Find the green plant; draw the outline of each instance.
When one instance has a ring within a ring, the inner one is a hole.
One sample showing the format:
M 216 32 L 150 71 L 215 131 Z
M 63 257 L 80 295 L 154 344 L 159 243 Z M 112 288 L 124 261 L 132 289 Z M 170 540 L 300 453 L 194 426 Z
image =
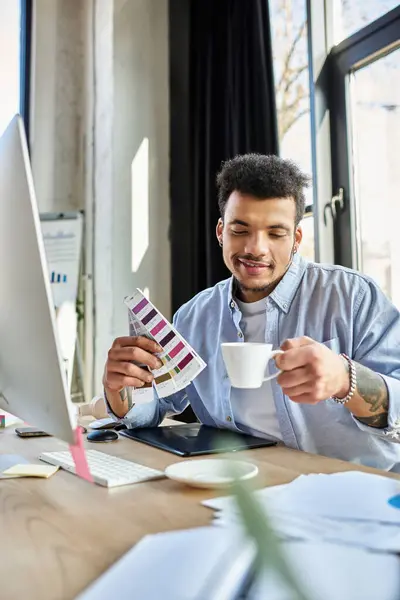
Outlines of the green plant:
M 233 486 L 233 492 L 245 530 L 250 538 L 255 542 L 257 554 L 255 568 L 257 574 L 267 569 L 274 570 L 280 574 L 282 581 L 286 583 L 293 593 L 293 597 L 297 600 L 310 600 L 299 585 L 284 557 L 280 542 L 271 524 L 268 516 L 265 510 L 246 482 L 239 481 L 235 474 L 234 463 L 232 463 L 233 474 L 235 478 L 235 482 Z
M 310 600 L 295 578 L 282 550 L 281 543 L 272 526 L 267 512 L 254 493 L 250 482 L 240 480 L 235 467 L 235 457 L 224 453 L 224 457 L 230 462 L 226 475 L 233 480 L 231 491 L 238 508 L 244 531 L 256 545 L 255 574 L 270 570 L 279 574 L 284 584 L 292 591 L 293 600 Z M 232 432 L 231 437 L 231 447 L 240 446 L 236 437 Z M 223 453 L 223 447 L 216 441 L 214 449 L 219 453 Z

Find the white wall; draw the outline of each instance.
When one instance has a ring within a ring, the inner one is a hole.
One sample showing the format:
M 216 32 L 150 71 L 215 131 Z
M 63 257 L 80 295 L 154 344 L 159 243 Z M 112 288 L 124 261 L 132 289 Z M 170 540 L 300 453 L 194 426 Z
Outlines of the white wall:
M 80 209 L 84 207 L 83 183 L 82 129 L 83 47 L 83 11 L 81 2 L 65 2 L 65 0 L 34 0 L 34 27 L 33 35 L 32 72 L 31 127 L 32 164 L 38 204 L 41 211 Z
M 170 296 L 169 191 L 168 23 L 167 0 L 88 0 L 82 3 L 75 0 L 35 0 L 32 88 L 32 163 L 40 211 L 85 208 L 87 225 L 86 248 L 87 273 L 92 276 L 86 283 L 86 333 L 85 354 L 89 372 L 86 381 L 95 393 L 101 391 L 101 379 L 107 351 L 114 337 L 126 334 L 128 330 L 127 315 L 122 299 L 137 287 L 149 290 L 150 298 L 166 316 L 170 317 Z M 148 184 L 142 180 L 146 165 L 142 162 L 134 180 L 132 196 L 131 165 L 145 137 L 148 141 Z M 135 216 L 132 225 L 132 203 Z
M 94 244 L 94 278 L 93 283 L 94 299 L 94 369 L 93 390 L 100 391 L 103 368 L 107 350 L 115 336 L 113 325 L 115 306 L 112 273 L 116 256 L 113 241 L 114 204 L 116 200 L 113 195 L 114 152 L 113 139 L 114 111 L 114 59 L 113 40 L 114 32 L 113 21 L 114 3 L 110 0 L 95 0 L 93 4 L 94 32 L 94 117 L 93 146 L 94 220 L 93 224 Z
M 127 0 L 114 15 L 114 110 L 113 146 L 114 168 L 113 190 L 114 204 L 113 245 L 115 256 L 113 267 L 113 287 L 116 302 L 113 327 L 115 332 L 127 333 L 127 313 L 121 303 L 124 297 L 132 292 L 135 287 L 148 288 L 151 298 L 166 316 L 170 318 L 170 247 L 168 238 L 169 220 L 169 114 L 167 16 L 167 0 Z M 132 176 L 130 169 L 134 160 Z
M 149 290 L 150 298 L 166 316 L 170 318 L 170 247 L 168 238 L 169 218 L 169 141 L 167 0 L 136 0 L 108 2 L 97 0 L 95 12 L 96 26 L 95 57 L 96 86 L 95 95 L 95 277 L 96 319 L 95 389 L 99 389 L 106 353 L 114 337 L 128 334 L 127 312 L 122 300 L 137 287 Z M 142 154 L 142 161 L 132 181 L 132 164 L 140 148 L 142 153 L 148 142 L 148 157 Z

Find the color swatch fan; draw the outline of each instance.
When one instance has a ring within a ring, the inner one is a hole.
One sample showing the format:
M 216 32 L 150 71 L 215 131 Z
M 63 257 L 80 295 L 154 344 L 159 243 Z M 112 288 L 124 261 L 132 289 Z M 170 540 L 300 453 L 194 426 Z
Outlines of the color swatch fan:
M 163 348 L 163 352 L 157 355 L 163 363 L 162 368 L 152 371 L 154 378 L 154 383 L 145 384 L 142 388 L 135 389 L 135 396 L 138 400 L 140 396 L 149 396 L 150 401 L 153 397 L 153 384 L 159 396 L 163 398 L 183 389 L 193 381 L 207 365 L 195 351 L 144 295 L 138 288 L 133 295 L 124 299 L 129 311 L 129 327 L 131 336 L 144 336 L 154 340 Z

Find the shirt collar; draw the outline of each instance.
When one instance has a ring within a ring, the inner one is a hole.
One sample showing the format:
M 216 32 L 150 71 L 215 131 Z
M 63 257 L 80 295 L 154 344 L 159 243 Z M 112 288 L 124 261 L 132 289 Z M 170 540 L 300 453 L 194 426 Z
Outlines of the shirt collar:
M 290 266 L 282 279 L 275 289 L 270 295 L 269 298 L 274 301 L 283 312 L 288 313 L 291 304 L 296 293 L 306 268 L 306 261 L 299 254 L 295 254 L 293 258 Z M 231 309 L 237 307 L 234 297 L 235 297 L 235 286 L 233 276 L 228 281 L 228 304 Z

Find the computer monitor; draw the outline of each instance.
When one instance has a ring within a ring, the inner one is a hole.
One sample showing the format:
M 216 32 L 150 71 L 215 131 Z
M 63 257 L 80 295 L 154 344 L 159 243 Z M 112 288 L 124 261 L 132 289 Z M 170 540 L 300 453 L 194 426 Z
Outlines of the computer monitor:
M 0 408 L 45 431 L 69 443 L 73 443 L 76 424 L 76 413 L 70 399 L 57 336 L 56 318 L 47 266 L 38 210 L 36 201 L 25 132 L 22 117 L 16 115 L 0 139 L 0 255 L 1 259 L 0 280 Z

